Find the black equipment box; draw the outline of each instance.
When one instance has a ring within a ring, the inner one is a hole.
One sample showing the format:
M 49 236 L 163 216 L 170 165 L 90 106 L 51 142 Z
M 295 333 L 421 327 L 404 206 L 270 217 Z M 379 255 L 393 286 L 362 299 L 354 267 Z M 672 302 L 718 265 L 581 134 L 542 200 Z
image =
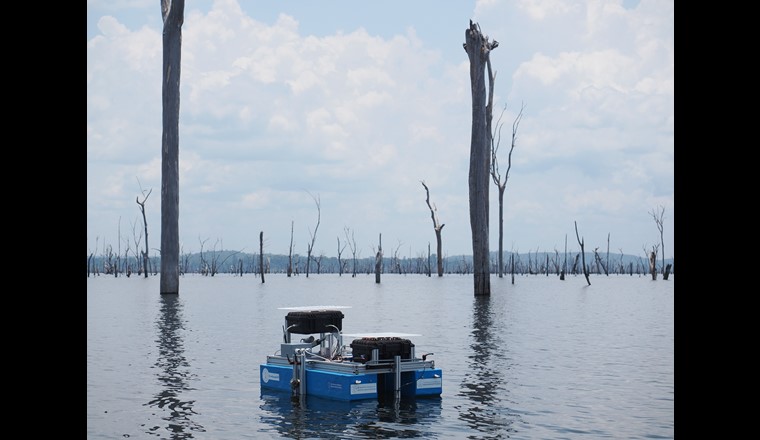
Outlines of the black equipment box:
M 353 340 L 350 345 L 352 349 L 353 361 L 364 363 L 371 359 L 373 349 L 378 349 L 378 360 L 384 360 L 393 359 L 397 354 L 402 359 L 411 359 L 412 349 L 414 345 L 410 340 L 397 337 L 367 337 Z
M 290 333 L 302 334 L 325 333 L 331 333 L 337 330 L 342 330 L 342 321 L 344 314 L 338 310 L 314 310 L 312 311 L 295 311 L 289 312 L 286 316 L 286 323 Z

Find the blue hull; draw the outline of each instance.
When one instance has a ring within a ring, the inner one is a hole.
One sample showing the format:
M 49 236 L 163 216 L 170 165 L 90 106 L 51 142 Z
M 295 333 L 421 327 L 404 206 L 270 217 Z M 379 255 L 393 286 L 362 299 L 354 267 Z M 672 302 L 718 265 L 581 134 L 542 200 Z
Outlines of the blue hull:
M 330 399 L 344 401 L 353 401 L 371 399 L 377 399 L 379 394 L 393 393 L 394 387 L 394 375 L 390 373 L 358 373 L 358 374 L 319 370 L 314 370 L 307 368 L 305 372 L 305 394 Z M 401 372 L 401 397 L 439 396 L 442 392 L 442 369 L 428 369 Z M 260 381 L 262 389 L 270 389 L 291 392 L 291 380 L 293 376 L 293 367 L 278 365 L 268 363 L 260 365 Z

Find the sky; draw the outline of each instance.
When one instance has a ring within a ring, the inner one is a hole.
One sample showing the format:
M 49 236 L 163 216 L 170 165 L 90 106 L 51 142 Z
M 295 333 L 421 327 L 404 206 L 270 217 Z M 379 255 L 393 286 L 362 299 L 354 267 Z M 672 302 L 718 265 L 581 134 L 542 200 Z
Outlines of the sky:
M 359 258 L 374 256 L 380 240 L 385 257 L 414 258 L 436 252 L 436 237 L 423 181 L 442 229 L 442 256 L 472 255 L 468 184 L 472 103 L 468 58 L 463 46 L 470 19 L 498 46 L 490 54 L 494 72 L 494 123 L 503 122 L 497 158 L 503 182 L 506 174 L 514 122 L 521 111 L 504 197 L 503 250 L 523 253 L 579 251 L 575 225 L 587 251 L 641 255 L 657 245 L 663 257 L 660 233 L 652 213 L 663 213 L 664 257 L 674 258 L 674 2 L 665 0 L 464 0 L 306 1 L 186 0 L 182 32 L 179 131 L 179 229 L 181 253 L 226 249 L 257 254 L 262 231 L 265 253 L 288 254 L 292 234 L 293 252 L 304 256 L 314 240 L 313 256 L 349 256 L 352 242 Z M 144 246 L 143 219 L 137 200 L 145 201 L 150 255 L 159 255 L 161 207 L 162 67 L 162 21 L 159 0 L 87 0 L 87 252 L 100 255 L 108 245 L 122 253 Z M 489 249 L 499 250 L 498 188 L 490 183 Z

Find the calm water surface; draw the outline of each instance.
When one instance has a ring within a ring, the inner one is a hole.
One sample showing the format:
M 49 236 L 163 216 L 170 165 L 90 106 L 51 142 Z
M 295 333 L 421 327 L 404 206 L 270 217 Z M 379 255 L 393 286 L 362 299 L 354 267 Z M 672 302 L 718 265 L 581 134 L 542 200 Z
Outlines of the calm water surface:
M 87 439 L 145 439 L 338 438 L 519 439 L 674 438 L 674 275 L 667 282 L 642 276 L 593 276 L 589 287 L 583 277 L 529 276 L 491 278 L 492 295 L 484 300 L 473 297 L 471 276 L 383 275 L 379 286 L 372 275 L 342 276 L 331 274 L 290 277 L 269 274 L 264 284 L 252 275 L 182 276 L 179 296 L 159 295 L 159 277 L 91 277 L 87 279 Z M 443 369 L 443 393 L 440 398 L 405 401 L 346 403 L 309 397 L 295 402 L 288 394 L 260 390 L 258 365 L 279 349 L 285 313 L 277 308 L 304 305 L 345 305 L 344 333 L 387 331 L 421 334 L 411 338 L 418 355 L 431 352 L 437 368 Z

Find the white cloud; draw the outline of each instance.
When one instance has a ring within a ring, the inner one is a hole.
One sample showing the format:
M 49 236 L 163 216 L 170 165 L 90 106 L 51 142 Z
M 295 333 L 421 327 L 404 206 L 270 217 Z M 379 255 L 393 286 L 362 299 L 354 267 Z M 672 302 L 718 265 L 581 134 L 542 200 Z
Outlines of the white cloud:
M 281 13 L 266 22 L 257 12 L 277 5 L 230 1 L 215 1 L 209 10 L 188 9 L 183 30 L 180 125 L 181 211 L 185 245 L 197 245 L 197 236 L 223 236 L 231 246 L 251 231 L 243 222 L 254 209 L 274 253 L 285 250 L 292 217 L 300 223 L 302 245 L 306 223 L 316 213 L 306 190 L 322 195 L 325 234 L 341 233 L 345 225 L 361 232 L 362 247 L 375 242 L 380 228 L 389 244 L 399 239 L 416 249 L 424 247 L 432 232 L 420 180 L 427 181 L 446 227 L 444 245 L 459 253 L 470 250 L 467 190 L 471 114 L 469 67 L 464 50 L 450 51 L 435 40 L 419 38 L 428 22 L 412 18 L 403 33 L 381 38 L 369 22 L 312 35 L 302 29 L 311 19 L 330 27 L 329 7 L 320 18 Z M 482 17 L 483 31 L 502 43 L 491 59 L 498 72 L 495 109 L 507 104 L 504 132 L 508 141 L 512 121 L 522 101 L 528 104 L 519 132 L 507 194 L 509 224 L 523 249 L 533 248 L 547 236 L 561 237 L 578 215 L 594 210 L 628 226 L 636 212 L 649 210 L 652 201 L 673 207 L 673 2 L 644 0 L 634 9 L 622 9 L 620 2 L 544 1 L 473 2 L 475 17 Z M 161 30 L 155 18 L 132 22 L 115 9 L 92 19 L 100 33 L 87 41 L 88 240 L 94 239 L 96 216 L 110 227 L 120 217 L 132 217 L 138 177 L 144 186 L 160 189 L 161 103 Z M 492 189 L 492 214 L 496 219 L 496 189 Z
M 517 0 L 517 7 L 527 12 L 530 17 L 536 20 L 542 20 L 551 15 L 563 15 L 579 7 L 577 2 L 565 0 Z

